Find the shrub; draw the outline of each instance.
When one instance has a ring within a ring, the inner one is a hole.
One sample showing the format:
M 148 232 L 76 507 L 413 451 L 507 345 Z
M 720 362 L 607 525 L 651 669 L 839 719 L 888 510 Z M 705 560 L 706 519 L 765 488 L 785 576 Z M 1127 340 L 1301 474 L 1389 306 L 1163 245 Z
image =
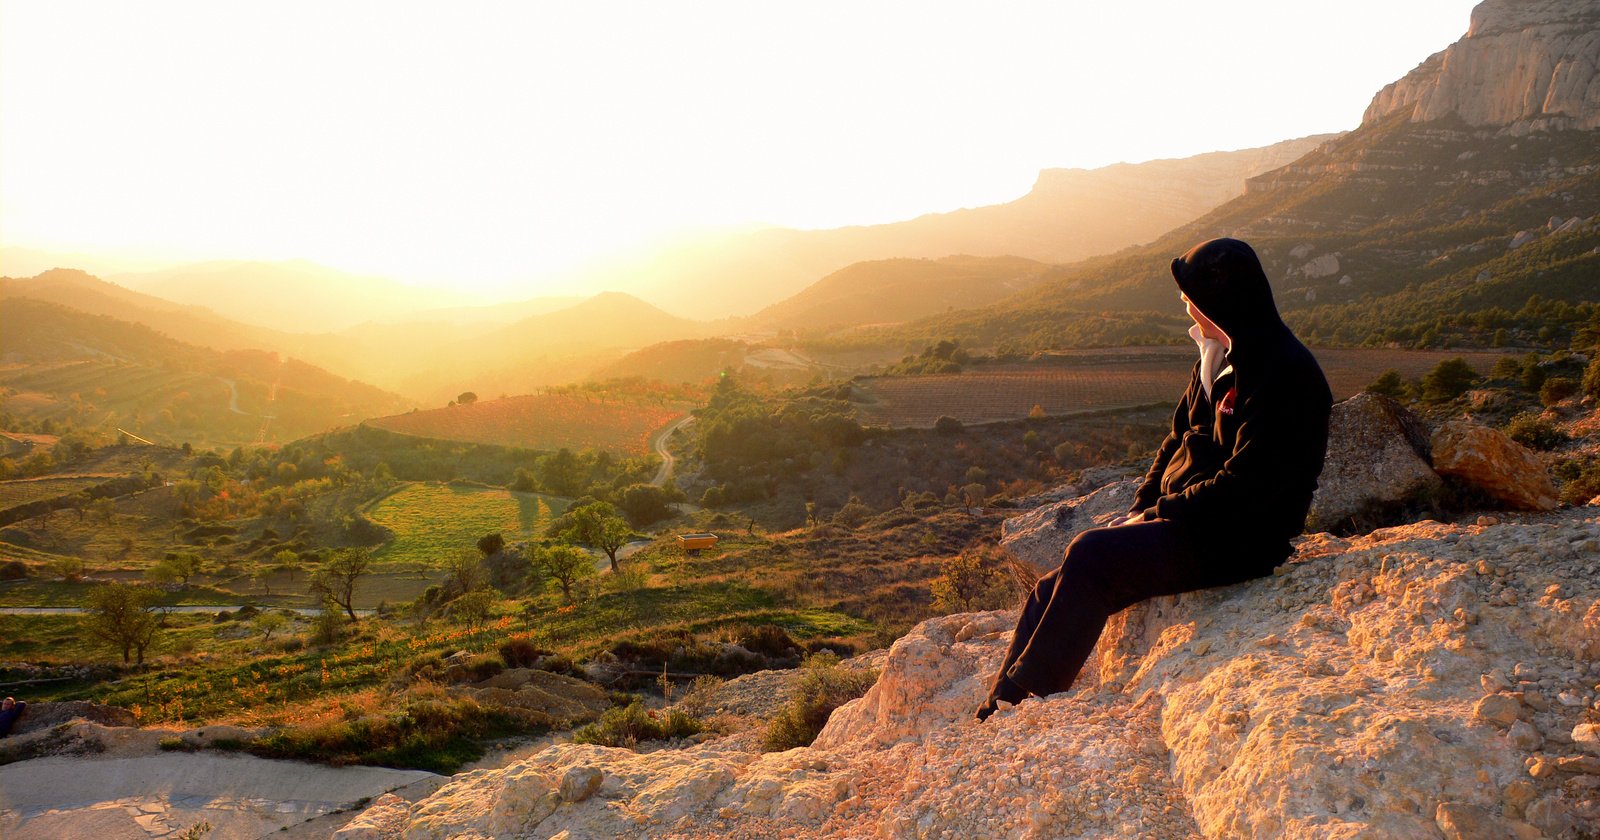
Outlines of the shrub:
M 1463 358 L 1457 357 L 1442 361 L 1422 378 L 1422 397 L 1424 401 L 1437 403 L 1450 401 L 1465 393 L 1478 380 L 1478 376 Z
M 617 506 L 634 527 L 644 527 L 671 516 L 673 512 L 670 506 L 674 495 L 662 487 L 644 483 L 627 486 L 619 492 Z
M 704 730 L 703 723 L 683 711 L 650 712 L 636 699 L 628 705 L 607 710 L 597 721 L 575 730 L 572 737 L 573 743 L 632 748 L 642 741 L 689 737 Z
M 1600 458 L 1586 458 L 1564 461 L 1557 464 L 1553 470 L 1556 477 L 1562 480 L 1561 497 L 1563 502 L 1575 505 L 1583 505 L 1600 494 Z
M 751 627 L 738 636 L 737 643 L 749 651 L 776 659 L 787 658 L 798 654 L 802 649 L 783 628 L 772 624 L 762 624 Z
M 956 418 L 946 415 L 942 415 L 936 419 L 934 426 L 934 430 L 941 434 L 957 434 L 964 431 L 964 424 Z
M 877 679 L 876 671 L 848 671 L 838 667 L 836 658 L 818 654 L 807 661 L 798 687 L 792 700 L 770 722 L 763 739 L 762 750 L 770 752 L 810 745 L 825 724 L 834 709 L 864 694 Z
M 1405 401 L 1410 395 L 1411 388 L 1405 381 L 1399 371 L 1395 369 L 1387 369 L 1365 388 L 1365 392 L 1384 396 L 1399 401 Z
M 1581 387 L 1583 393 L 1588 396 L 1600 399 L 1600 348 L 1596 348 L 1594 358 L 1589 362 L 1583 377 Z
M 28 568 L 21 560 L 11 560 L 0 565 L 0 580 L 19 580 L 28 577 Z
M 499 647 L 499 655 L 507 667 L 524 668 L 532 668 L 542 657 L 550 655 L 548 651 L 542 650 L 529 639 L 525 637 L 514 637 L 509 639 Z
M 1504 430 L 1509 437 L 1516 442 L 1532 449 L 1547 451 L 1555 448 L 1568 440 L 1568 436 L 1553 424 L 1530 412 L 1517 415 L 1507 425 Z
M 1553 406 L 1578 393 L 1579 389 L 1579 382 L 1567 377 L 1552 377 L 1545 380 L 1539 391 L 1541 403 L 1546 406 Z

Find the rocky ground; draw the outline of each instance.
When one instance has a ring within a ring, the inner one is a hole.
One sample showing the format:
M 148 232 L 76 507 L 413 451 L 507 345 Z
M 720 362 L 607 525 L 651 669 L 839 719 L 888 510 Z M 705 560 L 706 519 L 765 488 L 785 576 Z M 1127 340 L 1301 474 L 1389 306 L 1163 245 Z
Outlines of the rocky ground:
M 1321 534 L 1306 538 L 1278 575 L 1238 586 L 1149 602 L 1115 618 L 1078 690 L 1005 709 L 984 725 L 968 719 L 1008 640 L 1011 614 L 954 615 L 926 622 L 891 647 L 872 691 L 836 712 L 814 747 L 762 755 L 741 737 L 646 753 L 592 746 L 556 745 L 507 768 L 465 774 L 416 804 L 384 798 L 343 830 L 342 837 L 1159 837 L 1594 837 L 1600 822 L 1600 718 L 1600 510 L 1581 508 L 1538 514 L 1501 514 L 1454 524 L 1420 522 L 1347 539 Z

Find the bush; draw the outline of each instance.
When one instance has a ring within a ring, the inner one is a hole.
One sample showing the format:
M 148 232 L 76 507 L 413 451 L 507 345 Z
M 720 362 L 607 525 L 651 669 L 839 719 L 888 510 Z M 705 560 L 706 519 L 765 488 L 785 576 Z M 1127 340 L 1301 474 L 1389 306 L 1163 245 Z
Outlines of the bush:
M 550 655 L 549 651 L 542 650 L 529 639 L 525 637 L 513 637 L 501 645 L 498 652 L 506 667 L 521 668 L 532 668 L 543 657 Z
M 1545 451 L 1552 450 L 1568 440 L 1568 436 L 1553 424 L 1530 412 L 1517 415 L 1507 425 L 1504 430 L 1511 439 L 1522 445 L 1533 449 Z
M 642 741 L 660 740 L 689 737 L 704 730 L 702 723 L 684 712 L 676 710 L 653 712 L 646 710 L 637 699 L 627 705 L 607 710 L 598 721 L 575 730 L 572 737 L 573 743 L 632 748 Z
M 1553 471 L 1557 478 L 1562 479 L 1561 498 L 1563 502 L 1574 505 L 1583 505 L 1600 494 L 1600 458 L 1587 458 L 1564 461 L 1556 465 Z
M 1397 401 L 1406 401 L 1410 395 L 1410 387 L 1397 369 L 1389 369 L 1384 372 L 1365 388 L 1365 392 L 1384 396 Z
M 942 415 L 936 419 L 934 426 L 934 430 L 941 434 L 957 434 L 964 431 L 964 424 L 956 418 L 946 415 Z
M 1594 357 L 1589 363 L 1585 371 L 1582 381 L 1581 388 L 1584 395 L 1600 399 L 1600 348 L 1596 348 Z
M 670 504 L 674 501 L 673 494 L 661 487 L 642 483 L 625 487 L 619 492 L 617 506 L 634 527 L 644 527 L 669 517 L 673 514 Z
M 1473 386 L 1478 379 L 1477 374 L 1463 358 L 1456 357 L 1442 361 L 1422 378 L 1422 397 L 1424 401 L 1436 403 L 1447 402 L 1460 396 Z
M 798 655 L 802 649 L 783 628 L 773 624 L 764 624 L 751 627 L 738 636 L 737 644 L 754 653 L 776 659 L 780 659 Z
M 11 560 L 0 565 L 0 580 L 20 580 L 28 577 L 28 568 L 21 560 Z
M 1579 389 L 1579 382 L 1567 377 L 1552 377 L 1545 380 L 1541 387 L 1539 392 L 1541 403 L 1546 406 L 1553 406 L 1578 393 Z
M 836 658 L 818 654 L 807 661 L 802 678 L 793 698 L 770 723 L 763 738 L 762 749 L 769 752 L 810 745 L 825 724 L 834 709 L 864 694 L 877 679 L 876 671 L 848 671 L 838 667 Z

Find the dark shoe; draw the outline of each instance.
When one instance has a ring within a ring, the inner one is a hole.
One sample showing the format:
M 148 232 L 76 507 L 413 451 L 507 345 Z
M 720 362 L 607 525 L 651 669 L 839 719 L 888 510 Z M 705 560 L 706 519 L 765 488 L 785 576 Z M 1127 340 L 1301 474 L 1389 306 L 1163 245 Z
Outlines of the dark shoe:
M 1015 704 L 1029 697 L 1031 693 L 1001 673 L 997 678 L 988 698 L 975 712 L 975 718 L 981 722 L 998 710 L 1000 702 Z

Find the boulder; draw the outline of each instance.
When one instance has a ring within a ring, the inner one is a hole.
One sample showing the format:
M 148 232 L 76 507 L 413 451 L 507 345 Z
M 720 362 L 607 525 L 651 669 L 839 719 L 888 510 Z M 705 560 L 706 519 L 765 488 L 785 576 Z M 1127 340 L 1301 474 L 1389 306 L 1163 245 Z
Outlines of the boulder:
M 1530 510 L 1551 510 L 1560 503 L 1554 485 L 1543 464 L 1535 454 L 1499 431 L 1468 420 L 1449 421 L 1439 428 L 1432 441 L 1435 468 L 1439 473 L 1455 477 L 1514 508 Z
M 1423 503 L 1442 488 L 1443 482 L 1429 464 L 1429 435 L 1421 422 L 1397 402 L 1381 395 L 1362 393 L 1336 404 L 1331 412 L 1328 451 L 1307 521 L 1308 530 L 1351 534 L 1389 523 L 1399 513 Z
M 1059 566 L 1067 546 L 1079 532 L 1102 525 L 1127 512 L 1140 483 L 1140 479 L 1125 479 L 1107 485 L 1087 495 L 1040 507 L 1021 515 L 1006 520 L 1002 525 L 1001 546 L 1015 557 L 1043 573 Z

